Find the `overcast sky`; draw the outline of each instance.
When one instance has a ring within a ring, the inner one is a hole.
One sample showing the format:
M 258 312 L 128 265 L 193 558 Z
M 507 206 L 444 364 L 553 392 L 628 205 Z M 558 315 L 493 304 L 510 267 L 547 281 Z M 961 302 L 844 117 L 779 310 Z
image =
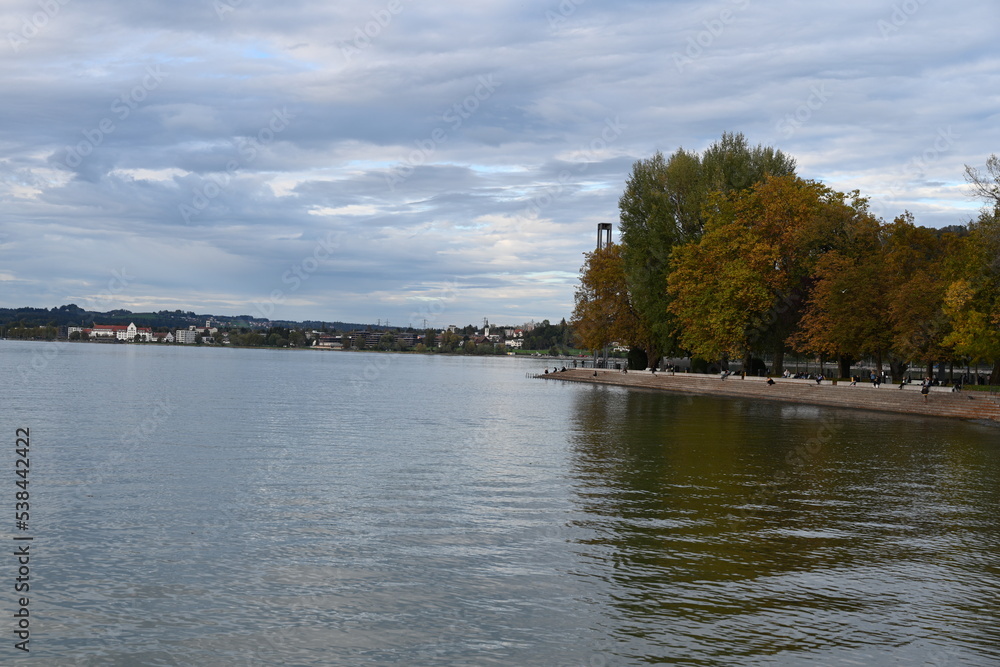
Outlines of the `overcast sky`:
M 874 210 L 888 220 L 908 208 L 925 227 L 966 223 L 980 207 L 968 197 L 962 165 L 983 165 L 990 153 L 1000 152 L 1000 69 L 996 33 L 1000 11 L 995 0 L 815 3 L 751 0 L 705 2 L 485 1 L 464 4 L 411 0 L 267 3 L 260 0 L 0 0 L 0 305 L 49 307 L 70 303 L 94 309 L 174 310 L 262 316 L 437 326 L 569 318 L 582 253 L 593 249 L 598 222 L 618 222 L 617 201 L 634 160 L 683 148 L 701 151 L 728 130 L 795 156 L 801 176 L 871 196 Z

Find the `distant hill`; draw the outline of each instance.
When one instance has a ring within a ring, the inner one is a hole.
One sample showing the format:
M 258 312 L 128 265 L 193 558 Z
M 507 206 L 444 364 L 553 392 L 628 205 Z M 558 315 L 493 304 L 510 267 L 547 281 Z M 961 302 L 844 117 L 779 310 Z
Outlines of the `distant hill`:
M 135 312 L 120 309 L 103 312 L 85 310 L 73 303 L 49 309 L 28 307 L 16 308 L 0 308 L 0 326 L 6 327 L 19 322 L 27 327 L 51 326 L 89 326 L 95 323 L 104 324 L 128 324 L 132 322 L 141 327 L 186 328 L 191 325 L 203 326 L 208 319 L 224 327 L 255 328 L 266 328 L 274 326 L 322 330 L 347 331 L 362 329 L 382 330 L 388 327 L 369 324 L 341 322 L 272 320 L 262 320 L 249 315 L 228 316 L 196 313 L 192 311 L 181 311 Z

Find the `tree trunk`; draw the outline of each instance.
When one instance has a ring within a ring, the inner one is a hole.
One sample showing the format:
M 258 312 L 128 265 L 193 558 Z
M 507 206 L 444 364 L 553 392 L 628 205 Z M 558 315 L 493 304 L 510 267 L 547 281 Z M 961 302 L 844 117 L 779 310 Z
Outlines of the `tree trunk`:
M 989 382 L 990 385 L 1000 385 L 1000 359 L 994 363 Z
M 883 368 L 882 354 L 881 350 L 877 350 L 874 358 L 876 366 L 876 370 L 875 371 L 877 375 L 881 376 Z
M 784 349 L 783 345 L 775 349 L 773 367 L 770 372 L 775 375 L 781 375 L 784 370 Z
M 934 364 L 933 360 L 927 360 L 927 372 L 926 376 L 934 380 Z
M 838 360 L 839 370 L 839 378 L 850 378 L 851 376 L 850 368 L 854 359 L 848 355 L 841 355 Z

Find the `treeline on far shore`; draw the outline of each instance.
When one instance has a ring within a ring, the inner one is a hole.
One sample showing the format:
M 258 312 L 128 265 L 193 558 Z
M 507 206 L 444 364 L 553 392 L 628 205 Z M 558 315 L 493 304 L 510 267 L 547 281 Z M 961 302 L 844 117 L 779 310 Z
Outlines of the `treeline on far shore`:
M 198 345 L 261 348 L 300 348 L 321 347 L 347 350 L 461 354 L 517 354 L 540 353 L 556 356 L 577 354 L 582 351 L 572 348 L 573 330 L 564 319 L 555 325 L 544 319 L 527 330 L 517 329 L 517 337 L 508 336 L 506 332 L 513 332 L 514 327 L 494 327 L 502 332 L 488 337 L 485 330 L 472 325 L 449 329 L 377 328 L 373 326 L 339 331 L 328 327 L 322 328 L 277 326 L 249 329 L 245 327 L 191 326 L 195 335 L 191 343 Z M 177 344 L 142 340 L 138 336 L 133 340 L 119 340 L 113 337 L 99 337 L 53 324 L 27 327 L 22 321 L 0 326 L 0 337 L 24 340 L 61 340 L 115 344 L 120 343 L 150 345 Z M 153 334 L 163 334 L 171 331 L 170 327 L 152 327 Z

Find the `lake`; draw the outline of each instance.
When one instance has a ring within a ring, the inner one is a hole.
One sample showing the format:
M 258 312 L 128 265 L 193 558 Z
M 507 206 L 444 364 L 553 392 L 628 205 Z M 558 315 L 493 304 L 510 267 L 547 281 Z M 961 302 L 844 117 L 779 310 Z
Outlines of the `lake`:
M 980 424 L 783 404 L 667 394 L 527 379 L 547 362 L 526 359 L 0 341 L 8 472 L 0 486 L 9 513 L 1 534 L 12 554 L 15 536 L 31 535 L 30 655 L 14 649 L 15 557 L 0 558 L 0 609 L 8 619 L 0 662 L 46 665 L 583 665 L 1000 665 L 1000 429 Z M 15 428 L 30 427 L 30 530 L 15 530 Z

